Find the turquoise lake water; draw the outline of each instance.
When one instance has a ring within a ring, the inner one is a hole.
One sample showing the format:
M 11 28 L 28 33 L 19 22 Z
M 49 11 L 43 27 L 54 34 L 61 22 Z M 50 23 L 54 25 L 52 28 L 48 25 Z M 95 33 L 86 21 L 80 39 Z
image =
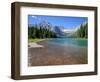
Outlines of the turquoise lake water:
M 77 39 L 73 38 L 57 38 L 49 40 L 48 39 L 48 44 L 54 44 L 59 45 L 66 46 L 70 45 L 68 46 L 76 46 L 83 47 L 87 47 L 88 43 L 89 42 L 85 39 L 79 39 L 75 38 Z

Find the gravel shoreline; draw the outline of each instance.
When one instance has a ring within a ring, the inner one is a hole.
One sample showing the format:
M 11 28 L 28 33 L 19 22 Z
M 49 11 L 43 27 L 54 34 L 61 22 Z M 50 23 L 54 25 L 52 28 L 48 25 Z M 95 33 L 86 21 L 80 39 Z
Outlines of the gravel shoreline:
M 28 66 L 41 66 L 56 65 L 71 65 L 75 64 L 73 65 L 78 64 L 85 64 L 89 63 L 87 61 L 88 57 L 87 59 L 87 48 L 82 47 L 66 46 L 61 46 L 49 44 L 45 41 L 40 41 L 42 42 L 39 42 L 36 44 L 43 45 L 43 47 L 33 48 L 28 48 Z

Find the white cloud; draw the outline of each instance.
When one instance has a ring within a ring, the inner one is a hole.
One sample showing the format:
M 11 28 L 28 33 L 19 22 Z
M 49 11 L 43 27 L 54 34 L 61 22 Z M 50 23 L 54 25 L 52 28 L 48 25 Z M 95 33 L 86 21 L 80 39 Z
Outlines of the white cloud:
M 40 20 L 42 19 L 38 17 L 33 15 L 33 16 L 30 17 L 34 18 L 38 20 Z
M 30 16 L 33 18 L 38 18 L 35 16 Z

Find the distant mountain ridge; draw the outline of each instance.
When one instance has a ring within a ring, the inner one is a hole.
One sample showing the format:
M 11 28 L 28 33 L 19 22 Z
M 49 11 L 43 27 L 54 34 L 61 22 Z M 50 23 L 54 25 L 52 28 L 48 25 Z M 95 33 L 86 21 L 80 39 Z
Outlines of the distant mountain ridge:
M 85 34 L 87 38 L 87 34 L 88 30 L 87 32 L 88 28 L 88 24 L 89 23 L 85 22 L 84 23 L 80 25 L 73 29 L 64 29 L 64 30 L 66 37 L 78 37 L 83 36 L 81 35 L 85 36 Z M 79 36 L 79 35 L 80 35 L 81 36 Z
M 50 23 L 46 21 L 43 21 L 37 24 L 30 24 L 29 27 L 37 27 L 38 29 L 42 28 L 46 29 L 50 31 L 52 31 L 56 33 L 58 37 L 63 37 L 64 35 L 63 28 L 65 27 L 61 26 L 54 26 Z

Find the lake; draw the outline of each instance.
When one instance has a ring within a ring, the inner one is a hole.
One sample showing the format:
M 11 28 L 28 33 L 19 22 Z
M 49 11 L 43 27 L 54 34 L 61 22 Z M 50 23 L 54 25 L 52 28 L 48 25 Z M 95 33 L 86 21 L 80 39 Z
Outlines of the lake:
M 55 38 L 51 39 L 47 41 L 49 45 L 50 44 L 53 44 L 65 46 L 72 46 L 83 47 L 87 47 L 88 43 L 87 39 L 83 39 L 73 38 Z

